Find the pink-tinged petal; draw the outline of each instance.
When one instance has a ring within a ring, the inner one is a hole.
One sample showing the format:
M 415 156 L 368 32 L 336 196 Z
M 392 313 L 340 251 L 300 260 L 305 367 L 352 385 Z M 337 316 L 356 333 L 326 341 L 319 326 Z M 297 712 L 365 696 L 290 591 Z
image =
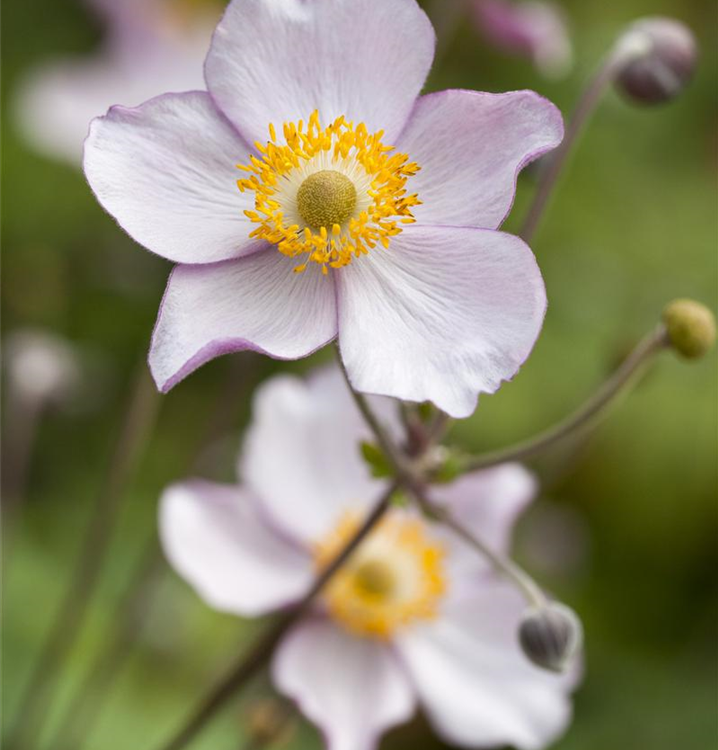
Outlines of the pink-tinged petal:
M 245 616 L 254 616 L 282 607 L 299 599 L 310 588 L 314 573 L 310 558 L 276 534 L 258 514 L 255 499 L 241 488 L 197 480 L 174 485 L 165 490 L 160 502 L 159 532 L 165 553 L 175 570 L 190 583 L 207 603 L 216 609 Z
M 535 750 L 549 746 L 567 728 L 571 715 L 570 692 L 575 685 L 578 672 L 558 676 L 533 666 L 519 648 L 516 629 L 526 604 L 513 587 L 502 582 L 476 581 L 471 599 L 456 603 L 438 619 L 402 634 L 398 640 L 397 647 L 432 723 L 439 734 L 452 744 L 468 747 L 489 747 L 510 745 L 521 750 Z
M 137 242 L 163 257 L 181 263 L 208 263 L 241 256 L 256 251 L 263 244 L 248 236 L 254 227 L 242 211 L 253 207 L 250 195 L 239 192 L 237 163 L 246 158 L 247 146 L 219 112 L 206 92 L 188 92 L 157 97 L 136 108 L 113 107 L 107 115 L 93 121 L 85 146 L 84 167 L 87 178 L 100 203 Z
M 354 512 L 363 515 L 382 493 L 385 483 L 372 478 L 360 451 L 360 441 L 373 439 L 351 396 L 338 367 L 318 369 L 308 380 L 287 376 L 275 377 L 261 386 L 254 399 L 252 424 L 246 434 L 240 469 L 242 480 L 253 489 L 276 524 L 296 539 L 310 544 L 330 533 L 345 513 Z M 371 399 L 373 407 L 389 427 L 399 426 L 394 403 L 386 399 Z
M 408 183 L 407 188 L 418 195 L 423 204 L 412 210 L 418 222 L 429 224 L 442 224 L 497 229 L 512 208 L 519 171 L 530 162 L 559 145 L 563 136 L 563 123 L 560 111 L 547 100 L 531 91 L 524 91 L 496 94 L 457 90 L 449 90 L 421 97 L 417 102 L 410 120 L 397 145 L 397 149 L 408 154 L 422 168 Z
M 462 526 L 470 531 L 494 551 L 504 554 L 509 553 L 514 525 L 538 492 L 538 484 L 535 476 L 520 464 L 510 463 L 483 471 L 464 475 L 451 484 L 436 487 L 431 490 L 432 499 L 445 507 L 460 521 Z M 435 532 L 443 537 L 450 552 L 449 559 L 452 578 L 486 570 L 490 564 L 449 530 L 444 530 L 438 525 Z
M 553 3 L 540 0 L 529 0 L 525 2 L 517 2 L 509 0 L 474 0 L 473 7 L 476 22 L 488 41 L 498 49 L 508 53 L 529 58 L 543 75 L 554 78 L 566 75 L 571 68 L 573 51 L 563 9 Z
M 272 679 L 278 690 L 297 702 L 303 714 L 320 728 L 326 737 L 328 750 L 371 750 L 376 747 L 380 736 L 386 730 L 409 719 L 415 710 L 414 691 L 394 654 L 386 644 L 366 638 L 357 638 L 340 629 L 327 620 L 314 619 L 297 626 L 277 649 L 272 666 Z
M 333 339 L 336 334 L 336 308 L 334 284 L 331 279 L 308 271 L 302 274 L 293 273 L 293 262 L 271 247 L 245 258 L 216 264 L 193 266 L 177 266 L 170 277 L 153 336 L 149 359 L 151 371 L 160 390 L 165 392 L 206 362 L 220 355 L 248 349 L 261 352 L 277 359 L 298 359 L 307 356 Z
M 208 89 L 220 107 L 250 142 L 267 140 L 267 128 L 270 121 L 279 127 L 286 121 L 306 120 L 318 108 L 323 125 L 341 115 L 352 121 L 365 123 L 371 133 L 383 129 L 390 144 L 403 127 L 431 66 L 435 40 L 431 23 L 413 0 L 232 0 L 216 31 L 205 67 Z
M 541 328 L 547 300 L 542 279 L 531 250 L 517 237 L 493 231 L 468 228 L 414 226 L 394 238 L 388 251 L 376 249 L 339 271 L 339 326 L 342 357 L 354 387 L 360 391 L 420 402 L 428 400 L 456 418 L 469 416 L 475 408 L 478 392 L 495 392 L 503 380 L 511 378 L 529 354 Z

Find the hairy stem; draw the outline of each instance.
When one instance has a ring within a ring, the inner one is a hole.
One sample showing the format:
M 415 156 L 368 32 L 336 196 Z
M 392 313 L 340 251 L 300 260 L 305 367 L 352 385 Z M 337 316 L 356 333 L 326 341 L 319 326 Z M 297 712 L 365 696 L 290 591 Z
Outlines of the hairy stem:
M 531 243 L 561 173 L 571 152 L 588 121 L 595 111 L 605 90 L 614 78 L 618 67 L 624 60 L 624 56 L 614 49 L 604 60 L 588 83 L 581 96 L 566 129 L 562 144 L 546 159 L 546 168 L 540 177 L 534 198 L 519 234 L 525 241 Z
M 614 373 L 587 402 L 559 423 L 533 437 L 506 448 L 486 453 L 469 460 L 464 466 L 464 471 L 469 472 L 488 468 L 502 463 L 530 458 L 542 452 L 556 443 L 586 428 L 605 414 L 610 406 L 632 385 L 638 375 L 668 344 L 665 328 L 661 325 L 642 340 Z

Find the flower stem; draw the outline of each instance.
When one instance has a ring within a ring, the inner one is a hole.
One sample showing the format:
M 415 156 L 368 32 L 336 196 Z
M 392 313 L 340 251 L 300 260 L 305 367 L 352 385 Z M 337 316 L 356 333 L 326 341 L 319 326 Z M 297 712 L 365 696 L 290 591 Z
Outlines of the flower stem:
M 162 750 L 180 750 L 186 746 L 226 702 L 256 674 L 270 658 L 275 648 L 282 638 L 307 611 L 329 581 L 383 517 L 391 507 L 391 498 L 398 487 L 398 483 L 392 483 L 376 504 L 360 528 L 329 566 L 318 576 L 311 588 L 298 604 L 278 619 L 261 636 L 248 655 L 242 658 L 210 692 L 191 716 L 169 742 L 161 746 Z
M 530 605 L 540 608 L 546 604 L 546 597 L 541 589 L 531 576 L 509 557 L 505 557 L 495 552 L 456 520 L 447 509 L 428 500 L 423 492 L 415 493 L 416 499 L 422 509 L 428 517 L 441 523 L 452 531 L 466 543 L 488 559 L 498 573 L 513 581 L 523 594 Z
M 625 52 L 616 45 L 605 58 L 588 83 L 581 96 L 566 129 L 563 141 L 557 149 L 548 157 L 545 170 L 540 177 L 534 198 L 518 235 L 529 244 L 534 236 L 555 186 L 571 152 L 586 124 L 596 109 L 604 92 L 615 76 L 618 69 L 625 61 Z
M 614 373 L 585 404 L 559 423 L 533 437 L 509 447 L 486 453 L 468 460 L 463 467 L 464 473 L 484 469 L 510 461 L 524 460 L 541 452 L 567 437 L 585 428 L 605 414 L 607 410 L 628 388 L 635 380 L 637 376 L 654 358 L 657 354 L 669 346 L 664 326 L 660 325 L 642 340 Z
M 425 514 L 430 518 L 441 523 L 453 531 L 456 535 L 489 560 L 497 571 L 514 582 L 524 595 L 529 604 L 539 607 L 545 605 L 546 599 L 541 589 L 531 577 L 512 560 L 493 551 L 454 518 L 447 509 L 429 500 L 423 482 L 411 472 L 405 473 L 399 464 L 393 464 L 400 484 L 413 498 Z M 355 400 L 370 427 L 374 430 L 374 425 L 380 424 L 364 396 L 351 389 Z M 387 443 L 386 454 L 391 462 L 398 451 L 386 432 L 375 436 L 380 444 Z
M 155 421 L 160 401 L 148 374 L 144 360 L 131 392 L 124 422 L 108 472 L 96 499 L 72 576 L 39 657 L 36 662 L 9 735 L 2 745 L 10 750 L 28 750 L 35 742 L 49 713 L 48 706 L 52 690 L 57 679 L 60 667 L 67 657 L 81 631 L 90 602 L 98 582 L 118 516 L 125 488 L 143 452 Z

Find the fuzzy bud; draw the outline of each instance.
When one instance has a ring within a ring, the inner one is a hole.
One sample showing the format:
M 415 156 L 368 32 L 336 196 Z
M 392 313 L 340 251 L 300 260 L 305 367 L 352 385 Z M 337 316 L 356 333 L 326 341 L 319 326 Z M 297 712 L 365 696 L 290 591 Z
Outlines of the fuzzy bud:
M 622 94 L 632 101 L 647 105 L 659 104 L 671 100 L 681 93 L 692 77 L 696 65 L 697 49 L 694 35 L 685 25 L 673 19 L 661 17 L 648 17 L 637 21 L 631 25 L 618 42 L 617 50 L 626 58 L 616 76 L 616 86 Z
M 716 320 L 711 310 L 702 304 L 690 299 L 679 299 L 670 303 L 664 310 L 662 317 L 670 344 L 679 354 L 688 359 L 697 359 L 703 357 L 714 345 L 716 338 Z
M 519 626 L 519 642 L 525 654 L 535 665 L 547 670 L 560 673 L 566 670 L 583 644 L 583 630 L 579 618 L 571 609 L 560 603 L 551 602 L 540 608 L 531 608 L 525 612 Z

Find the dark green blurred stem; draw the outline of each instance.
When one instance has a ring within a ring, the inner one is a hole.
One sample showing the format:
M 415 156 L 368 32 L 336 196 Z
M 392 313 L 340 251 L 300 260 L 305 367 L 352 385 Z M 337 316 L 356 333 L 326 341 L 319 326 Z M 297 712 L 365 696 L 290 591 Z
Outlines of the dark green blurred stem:
M 122 429 L 107 474 L 96 499 L 72 576 L 41 652 L 34 666 L 10 732 L 2 745 L 9 750 L 28 750 L 35 745 L 49 712 L 49 700 L 61 667 L 79 636 L 91 599 L 99 580 L 126 487 L 139 462 L 156 420 L 160 400 L 143 359 L 131 391 Z
M 5 420 L 6 426 L 2 467 L 2 554 L 3 568 L 6 573 L 10 557 L 11 544 L 15 541 L 15 529 L 24 503 L 38 430 L 46 410 L 47 403 L 43 399 L 24 400 L 11 390 L 9 394 Z
M 71 699 L 54 736 L 52 750 L 78 750 L 88 742 L 93 727 L 102 715 L 103 708 L 119 673 L 126 664 L 143 626 L 147 621 L 167 569 L 157 537 L 153 531 L 134 569 L 112 620 L 117 626 L 104 642 L 100 653 Z M 187 462 L 191 474 L 200 473 L 206 460 L 205 451 L 232 426 L 237 416 L 234 409 L 228 408 L 228 404 L 240 404 L 256 373 L 258 358 L 251 353 L 233 357 L 224 385 L 214 397 L 214 405 L 206 425 Z
M 168 743 L 161 745 L 162 750 L 180 750 L 188 745 L 202 729 L 226 704 L 242 688 L 267 664 L 278 644 L 288 631 L 306 614 L 329 581 L 390 509 L 392 497 L 398 487 L 398 483 L 393 483 L 384 493 L 365 520 L 361 527 L 333 561 L 317 578 L 309 591 L 298 604 L 284 614 L 265 630 L 253 647 L 209 693 L 190 717 Z
M 639 374 L 655 359 L 656 355 L 668 347 L 668 342 L 664 326 L 660 325 L 642 340 L 615 372 L 584 405 L 556 425 L 531 438 L 509 447 L 483 454 L 468 460 L 464 466 L 464 473 L 488 468 L 510 461 L 520 461 L 533 457 L 568 437 L 577 434 L 590 427 L 603 417 L 618 398 L 626 393 L 636 380 Z
M 626 61 L 624 55 L 616 48 L 605 59 L 584 90 L 581 96 L 566 129 L 563 141 L 546 159 L 545 168 L 540 177 L 534 198 L 518 235 L 528 243 L 532 241 L 560 175 L 574 146 L 588 121 L 595 111 L 604 93 L 614 78 L 618 68 Z

